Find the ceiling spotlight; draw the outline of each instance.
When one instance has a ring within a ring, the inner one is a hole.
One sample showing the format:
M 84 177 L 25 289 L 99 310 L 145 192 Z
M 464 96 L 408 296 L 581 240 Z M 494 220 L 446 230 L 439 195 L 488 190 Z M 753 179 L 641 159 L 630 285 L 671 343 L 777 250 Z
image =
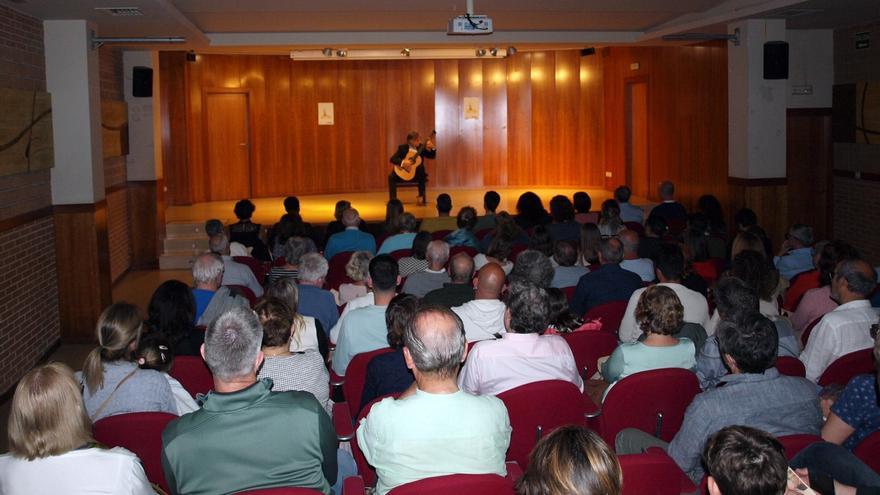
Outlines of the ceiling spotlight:
M 507 56 L 512 56 L 516 54 L 517 53 L 517 49 L 513 46 L 509 46 L 506 50 Z
M 411 50 L 408 48 L 403 48 L 400 52 L 401 55 L 407 57 L 411 56 Z
M 489 50 L 489 53 L 492 57 L 496 57 L 498 54 L 498 49 L 495 47 L 494 47 Z
M 475 53 L 477 57 L 481 57 L 485 56 L 486 52 L 487 51 L 483 48 L 479 48 L 477 49 L 476 49 Z
M 332 48 L 324 48 L 322 51 L 323 55 L 327 57 L 331 57 L 332 56 L 334 51 L 333 50 Z
M 336 51 L 336 55 L 341 58 L 343 58 L 347 56 L 347 50 L 343 49 L 340 49 Z

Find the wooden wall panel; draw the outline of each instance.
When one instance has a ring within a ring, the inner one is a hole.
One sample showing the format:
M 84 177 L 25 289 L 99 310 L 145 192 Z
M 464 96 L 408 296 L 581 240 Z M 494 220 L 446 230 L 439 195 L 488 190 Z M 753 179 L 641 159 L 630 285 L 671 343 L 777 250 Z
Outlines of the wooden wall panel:
M 507 85 L 506 60 L 488 60 L 483 63 L 483 138 L 481 158 L 483 174 L 483 183 L 487 186 L 506 186 L 508 178 L 507 172 L 508 156 L 508 138 Z
M 531 128 L 531 53 L 508 58 L 508 185 L 514 186 L 531 184 L 528 174 L 531 164 L 532 135 Z
M 580 58 L 579 77 L 580 88 L 579 95 L 578 127 L 576 137 L 576 150 L 570 158 L 573 162 L 578 164 L 579 172 L 585 184 L 592 187 L 603 187 L 605 179 L 605 131 L 604 96 L 602 58 L 598 54 Z

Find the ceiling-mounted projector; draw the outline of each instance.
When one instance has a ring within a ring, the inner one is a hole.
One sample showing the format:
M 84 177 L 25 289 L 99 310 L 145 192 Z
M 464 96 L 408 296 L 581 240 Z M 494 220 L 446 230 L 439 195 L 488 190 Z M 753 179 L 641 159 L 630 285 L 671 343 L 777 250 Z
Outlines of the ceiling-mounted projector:
M 464 14 L 453 18 L 449 20 L 447 35 L 483 35 L 492 34 L 493 30 L 493 24 L 492 19 L 485 15 Z

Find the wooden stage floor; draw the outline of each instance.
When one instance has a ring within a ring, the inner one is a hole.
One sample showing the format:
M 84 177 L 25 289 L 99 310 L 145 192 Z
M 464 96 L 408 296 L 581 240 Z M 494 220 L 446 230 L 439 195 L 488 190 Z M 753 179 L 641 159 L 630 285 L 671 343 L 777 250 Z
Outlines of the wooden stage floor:
M 317 195 L 300 195 L 301 213 L 305 221 L 313 223 L 325 223 L 333 220 L 335 203 L 342 199 L 348 199 L 366 221 L 383 221 L 385 216 L 385 206 L 388 198 L 387 191 L 382 192 L 325 194 Z M 483 214 L 482 197 L 488 189 L 453 189 L 445 191 L 427 190 L 428 204 L 420 207 L 416 203 L 416 189 L 409 187 L 398 189 L 398 198 L 403 201 L 405 210 L 420 218 L 436 216 L 434 201 L 440 192 L 447 192 L 452 198 L 454 215 L 461 207 L 469 205 L 475 207 L 479 213 Z M 612 192 L 600 189 L 548 188 L 493 188 L 502 196 L 498 212 L 504 210 L 514 214 L 517 199 L 524 192 L 531 190 L 540 196 L 549 211 L 549 199 L 560 193 L 570 198 L 575 192 L 582 190 L 587 192 L 592 200 L 592 209 L 598 212 L 603 201 L 613 197 Z M 234 201 L 214 201 L 216 202 L 198 203 L 188 206 L 171 206 L 166 211 L 166 222 L 201 222 L 211 218 L 217 218 L 228 224 L 236 221 L 233 211 Z M 284 211 L 282 202 L 284 198 L 261 198 L 252 200 L 256 207 L 253 222 L 269 225 L 277 221 Z M 640 205 L 649 203 L 646 199 L 633 196 L 632 203 Z

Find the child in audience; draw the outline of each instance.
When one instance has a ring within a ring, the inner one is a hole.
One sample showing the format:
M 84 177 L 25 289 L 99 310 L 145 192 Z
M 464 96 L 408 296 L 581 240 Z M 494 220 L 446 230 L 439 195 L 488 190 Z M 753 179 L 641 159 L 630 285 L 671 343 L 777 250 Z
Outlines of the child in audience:
M 550 326 L 545 333 L 545 335 L 554 335 L 589 330 L 587 331 L 601 330 L 602 324 L 600 320 L 586 322 L 575 314 L 570 311 L 568 300 L 563 290 L 558 288 L 549 288 L 544 290 L 546 290 L 549 298 L 550 318 Z
M 174 355 L 167 338 L 159 332 L 152 332 L 142 338 L 136 353 L 137 362 L 140 369 L 156 370 L 164 376 L 170 385 L 177 409 L 177 414 L 181 415 L 196 411 L 199 407 L 193 398 L 176 379 L 168 374 L 174 364 Z

